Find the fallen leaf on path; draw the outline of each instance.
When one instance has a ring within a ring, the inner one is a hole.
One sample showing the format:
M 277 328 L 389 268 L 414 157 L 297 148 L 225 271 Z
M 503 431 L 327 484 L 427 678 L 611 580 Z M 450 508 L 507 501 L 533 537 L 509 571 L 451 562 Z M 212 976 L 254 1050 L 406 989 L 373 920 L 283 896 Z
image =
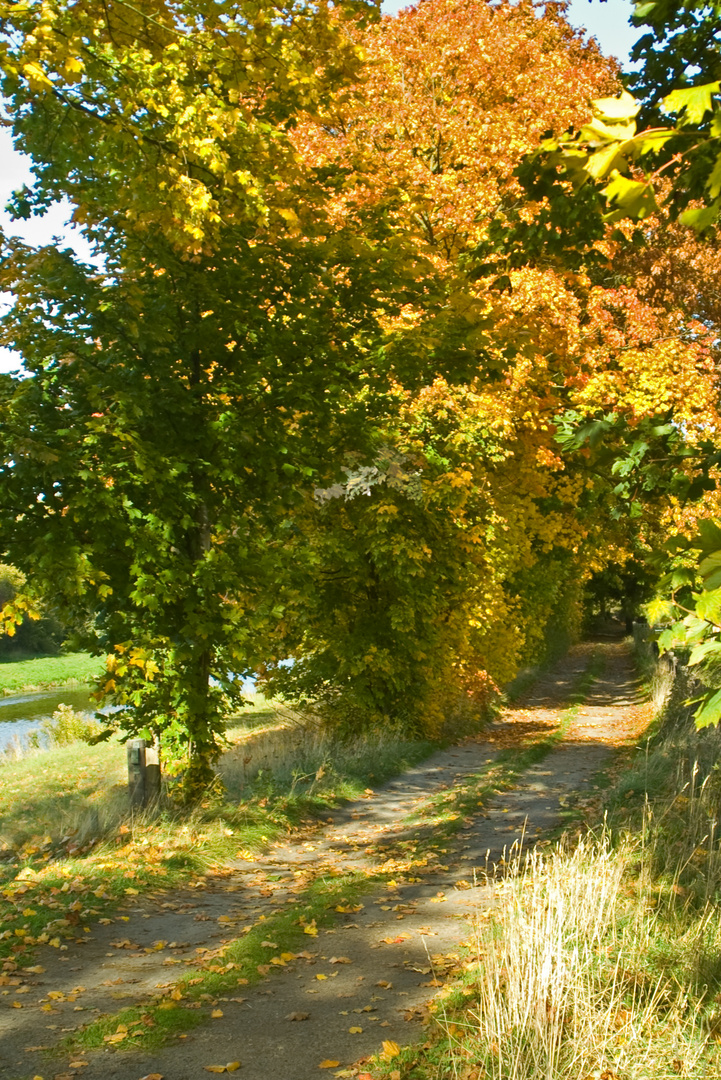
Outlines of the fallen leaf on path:
M 225 1064 L 227 1065 L 213 1065 L 205 1066 L 203 1070 L 213 1073 L 229 1073 L 237 1071 L 241 1066 L 241 1061 L 235 1061 Z
M 304 1021 L 309 1019 L 309 1013 L 303 1012 L 292 1012 L 286 1015 L 285 1019 L 291 1021 Z
M 382 1044 L 383 1049 L 380 1056 L 385 1060 L 391 1060 L 400 1054 L 400 1047 L 398 1043 L 390 1040 L 384 1040 Z
M 84 1060 L 78 1060 L 76 1061 L 72 1061 L 68 1064 L 70 1068 L 81 1068 L 89 1066 L 89 1062 Z M 144 1077 L 143 1080 L 147 1080 Z
M 320 973 L 315 975 L 316 980 L 320 981 L 327 980 L 328 976 L 324 974 Z
M 392 989 L 393 983 L 386 980 L 378 980 L 375 985 L 385 989 Z
M 362 1033 L 363 1029 L 357 1026 L 353 1026 L 348 1029 L 350 1034 L 355 1034 Z
M 320 1063 L 318 1067 L 322 1069 L 334 1068 L 339 1066 L 340 1062 L 338 1060 L 326 1059 Z
M 211 1018 L 223 1018 L 224 1014 L 223 1010 L 218 1008 L 211 1011 Z
M 329 961 L 330 964 L 350 964 L 354 962 L 350 958 L 343 956 L 338 957 L 332 956 Z
M 153 1073 L 147 1074 L 140 1080 L 163 1080 L 163 1074 L 157 1073 Z

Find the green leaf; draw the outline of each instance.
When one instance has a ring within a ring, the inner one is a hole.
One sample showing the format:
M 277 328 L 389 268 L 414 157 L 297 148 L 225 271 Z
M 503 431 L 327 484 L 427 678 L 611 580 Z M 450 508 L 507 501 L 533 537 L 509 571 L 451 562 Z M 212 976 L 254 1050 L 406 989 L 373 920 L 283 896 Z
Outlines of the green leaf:
M 682 125 L 687 124 L 700 124 L 707 112 L 713 111 L 713 94 L 718 93 L 721 86 L 719 80 L 699 86 L 675 90 L 663 99 L 662 106 L 665 112 L 678 114 L 683 112 L 685 116 L 678 122 Z
M 716 200 L 721 192 L 721 152 L 716 158 L 715 162 L 706 184 L 707 188 L 712 199 Z
M 715 638 L 704 641 L 696 646 L 692 651 L 688 661 L 688 666 L 693 666 L 699 663 L 710 654 L 715 653 L 721 653 L 721 643 Z
M 717 724 L 721 718 L 721 690 L 717 690 L 713 695 L 704 699 L 700 707 L 694 715 L 695 728 L 699 729 Z
M 698 569 L 703 580 L 705 588 L 710 591 L 718 588 L 721 583 L 721 551 L 715 551 L 706 556 L 700 563 Z
M 640 0 L 634 3 L 634 8 L 633 17 L 637 19 L 643 19 L 657 8 L 658 4 L 658 0 Z
M 721 209 L 721 200 L 717 198 L 711 206 L 687 210 L 678 216 L 681 224 L 692 227 L 697 232 L 701 232 L 717 223 Z
M 629 120 L 636 116 L 641 108 L 641 104 L 631 94 L 624 90 L 619 97 L 610 97 L 593 100 L 592 104 L 594 111 L 601 119 L 614 123 Z
M 606 220 L 611 221 L 626 216 L 638 219 L 643 219 L 658 209 L 652 185 L 647 182 L 634 181 L 617 173 L 603 191 L 608 201 L 616 206 L 618 210 L 606 216 Z
M 703 618 L 717 625 L 721 624 L 721 589 L 718 588 L 711 591 L 706 591 L 697 598 L 696 605 L 696 612 Z

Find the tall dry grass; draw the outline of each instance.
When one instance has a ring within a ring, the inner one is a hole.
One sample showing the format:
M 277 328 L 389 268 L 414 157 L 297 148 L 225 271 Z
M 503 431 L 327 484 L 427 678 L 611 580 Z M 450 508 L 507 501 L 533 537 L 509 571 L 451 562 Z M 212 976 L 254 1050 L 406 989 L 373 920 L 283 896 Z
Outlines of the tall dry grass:
M 599 832 L 512 859 L 496 889 L 498 902 L 487 918 L 478 918 L 475 947 L 477 958 L 464 989 L 463 1005 L 453 999 L 441 1018 L 447 1043 L 424 1076 L 465 1080 L 705 1080 L 721 1076 L 721 731 L 695 731 L 688 700 L 693 691 L 692 676 L 672 658 L 657 660 L 646 638 L 639 642 L 640 664 L 657 717 L 651 735 L 609 793 L 607 821 Z
M 500 890 L 499 904 L 489 923 L 483 921 L 477 932 L 478 965 L 474 977 L 474 998 L 462 1024 L 449 1020 L 451 1068 L 447 1076 L 496 1080 L 582 1080 L 596 1078 L 634 1080 L 676 1076 L 707 1077 L 714 1053 L 704 1001 L 692 968 L 681 956 L 666 970 L 658 961 L 668 937 L 668 927 L 661 927 L 653 889 L 629 890 L 629 878 L 641 857 L 640 842 L 627 839 L 619 847 L 606 836 L 581 840 L 572 850 L 562 845 L 549 853 L 535 851 L 512 864 Z M 689 940 L 679 940 L 679 949 L 687 961 L 705 934 L 699 923 Z

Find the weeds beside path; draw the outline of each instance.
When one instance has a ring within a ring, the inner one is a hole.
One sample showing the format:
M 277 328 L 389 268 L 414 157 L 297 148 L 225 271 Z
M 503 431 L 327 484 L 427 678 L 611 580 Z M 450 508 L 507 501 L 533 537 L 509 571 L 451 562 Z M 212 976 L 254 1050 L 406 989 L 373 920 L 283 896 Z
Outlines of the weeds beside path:
M 318 1075 L 373 1076 L 359 1061 L 385 1047 L 387 1057 L 416 1037 L 446 996 L 445 977 L 463 965 L 463 944 L 477 911 L 493 903 L 493 887 L 485 882 L 485 871 L 520 843 L 546 842 L 580 798 L 594 798 L 592 784 L 615 746 L 637 735 L 646 718 L 629 655 L 621 644 L 579 647 L 537 683 L 525 700 L 508 709 L 488 738 L 469 741 L 440 753 L 340 812 L 306 836 L 275 847 L 262 859 L 231 862 L 194 890 L 133 899 L 112 919 L 82 932 L 65 950 L 41 950 L 38 965 L 15 971 L 7 964 L 0 1010 L 0 1034 L 5 1042 L 0 1075 L 4 1079 L 81 1075 L 88 1080 L 135 1080 L 158 1072 L 168 1080 L 188 1080 L 239 1061 L 246 1080 L 307 1080 Z M 68 1056 L 45 1055 L 64 1038 Z

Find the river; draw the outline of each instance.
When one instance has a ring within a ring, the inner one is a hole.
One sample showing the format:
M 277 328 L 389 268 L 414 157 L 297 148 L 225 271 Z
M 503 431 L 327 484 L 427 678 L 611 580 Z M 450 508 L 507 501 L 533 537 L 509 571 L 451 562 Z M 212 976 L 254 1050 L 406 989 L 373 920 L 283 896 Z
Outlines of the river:
M 17 739 L 22 743 L 31 732 L 38 729 L 44 719 L 51 717 L 61 703 L 72 706 L 75 710 L 90 717 L 94 715 L 96 705 L 91 699 L 89 687 L 75 687 L 0 697 L 0 753 Z

